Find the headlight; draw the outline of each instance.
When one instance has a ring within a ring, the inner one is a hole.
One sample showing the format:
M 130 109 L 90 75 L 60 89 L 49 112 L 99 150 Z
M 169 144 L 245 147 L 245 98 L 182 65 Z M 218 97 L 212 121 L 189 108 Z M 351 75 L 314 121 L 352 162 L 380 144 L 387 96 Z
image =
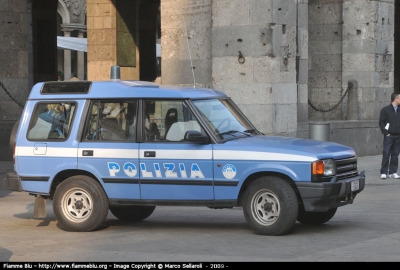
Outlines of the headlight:
M 336 175 L 336 165 L 335 160 L 331 159 L 328 159 L 324 160 L 319 160 L 312 163 L 312 174 L 315 175 L 333 176 Z

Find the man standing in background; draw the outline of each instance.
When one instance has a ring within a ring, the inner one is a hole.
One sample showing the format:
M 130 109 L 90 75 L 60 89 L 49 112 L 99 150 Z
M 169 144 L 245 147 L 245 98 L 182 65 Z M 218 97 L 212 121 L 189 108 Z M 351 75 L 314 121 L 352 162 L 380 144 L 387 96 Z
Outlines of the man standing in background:
M 382 108 L 380 113 L 379 124 L 381 131 L 384 136 L 383 145 L 383 152 L 381 168 L 380 172 L 381 174 L 381 179 L 387 179 L 387 173 L 389 177 L 398 179 L 400 177 L 397 173 L 398 165 L 398 158 L 400 150 L 400 112 L 398 107 L 400 104 L 400 94 L 394 92 L 391 96 L 391 104 Z

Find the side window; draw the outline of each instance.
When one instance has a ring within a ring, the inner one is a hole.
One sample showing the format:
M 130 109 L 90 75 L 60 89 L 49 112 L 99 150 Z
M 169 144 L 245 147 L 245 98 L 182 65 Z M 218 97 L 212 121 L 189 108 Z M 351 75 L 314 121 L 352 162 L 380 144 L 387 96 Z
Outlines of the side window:
M 148 101 L 144 101 L 143 112 L 143 129 L 145 133 L 145 141 L 171 141 L 175 142 L 184 141 L 184 137 L 187 131 L 194 130 L 199 131 L 205 134 L 201 127 L 193 115 L 187 107 L 183 100 L 176 101 L 170 100 L 165 101 L 153 100 Z
M 91 106 L 84 130 L 84 140 L 88 141 L 93 140 L 116 141 L 136 141 L 136 121 L 137 101 L 112 101 L 94 101 Z
M 70 103 L 61 102 L 59 103 L 39 103 L 36 107 L 31 118 L 31 122 L 28 131 L 27 140 L 58 140 L 63 141 L 69 136 L 69 132 L 71 127 L 74 113 L 76 107 L 76 103 Z

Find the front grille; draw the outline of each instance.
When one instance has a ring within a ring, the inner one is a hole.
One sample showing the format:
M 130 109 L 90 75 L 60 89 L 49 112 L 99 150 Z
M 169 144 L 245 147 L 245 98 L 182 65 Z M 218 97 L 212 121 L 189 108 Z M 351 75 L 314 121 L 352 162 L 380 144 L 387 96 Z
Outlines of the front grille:
M 337 174 L 337 180 L 341 180 L 354 177 L 358 175 L 357 164 L 357 157 L 353 157 L 351 158 L 344 159 L 338 160 L 336 160 Z

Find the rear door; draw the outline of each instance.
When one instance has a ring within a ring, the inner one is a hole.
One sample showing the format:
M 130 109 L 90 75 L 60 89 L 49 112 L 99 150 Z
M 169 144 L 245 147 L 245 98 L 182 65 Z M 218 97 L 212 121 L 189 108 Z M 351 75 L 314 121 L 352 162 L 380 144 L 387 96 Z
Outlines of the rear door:
M 32 112 L 30 118 L 26 117 L 22 117 L 16 148 L 15 158 L 17 171 L 21 178 L 21 183 L 23 190 L 28 191 L 45 193 L 49 193 L 52 179 L 62 170 L 77 169 L 77 143 L 76 136 L 71 136 L 71 134 L 76 134 L 80 123 L 75 121 L 75 115 L 79 114 L 83 108 L 84 101 L 51 100 L 47 101 L 37 102 L 29 101 L 26 106 L 26 112 Z
M 136 142 L 136 124 L 137 100 L 130 100 L 95 100 L 91 102 L 82 135 L 82 140 L 79 144 L 78 155 L 78 169 L 84 170 L 93 173 L 101 182 L 110 200 L 125 199 L 140 199 L 138 145 Z

